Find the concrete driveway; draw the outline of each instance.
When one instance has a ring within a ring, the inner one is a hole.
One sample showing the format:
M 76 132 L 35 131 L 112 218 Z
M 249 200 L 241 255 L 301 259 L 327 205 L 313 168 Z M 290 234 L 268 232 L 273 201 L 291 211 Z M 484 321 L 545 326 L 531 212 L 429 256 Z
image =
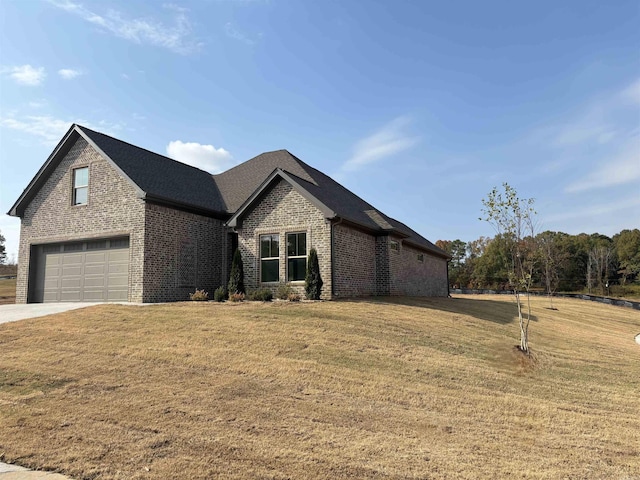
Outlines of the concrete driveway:
M 53 314 L 86 307 L 99 304 L 100 303 L 80 302 L 67 303 L 47 303 L 19 304 L 12 304 L 0 305 L 0 323 L 4 323 Z

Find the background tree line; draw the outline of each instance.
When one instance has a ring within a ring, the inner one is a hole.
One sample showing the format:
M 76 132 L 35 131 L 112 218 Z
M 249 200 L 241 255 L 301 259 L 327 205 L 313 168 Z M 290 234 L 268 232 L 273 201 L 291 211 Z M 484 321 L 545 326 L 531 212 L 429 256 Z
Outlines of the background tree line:
M 537 289 L 552 293 L 559 291 L 585 291 L 598 294 L 608 294 L 607 286 L 640 286 L 640 229 L 622 230 L 611 238 L 597 233 L 572 235 L 561 232 L 546 231 L 523 239 L 534 252 L 533 285 Z M 499 234 L 492 238 L 483 237 L 467 242 L 460 240 L 437 240 L 436 245 L 450 254 L 452 258 L 449 267 L 449 280 L 452 287 L 473 288 L 509 289 L 508 261 L 504 261 L 510 255 L 508 240 Z

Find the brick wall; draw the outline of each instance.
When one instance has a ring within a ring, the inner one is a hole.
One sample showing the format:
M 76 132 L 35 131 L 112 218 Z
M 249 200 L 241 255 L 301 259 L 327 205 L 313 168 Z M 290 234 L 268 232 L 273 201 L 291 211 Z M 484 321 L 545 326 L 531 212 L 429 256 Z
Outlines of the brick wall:
M 21 224 L 21 232 L 19 248 L 19 262 L 16 297 L 16 303 L 26 303 L 28 292 L 28 281 L 31 246 L 42 243 L 62 242 L 71 240 L 126 235 L 130 236 L 129 289 L 129 301 L 142 301 L 142 262 L 144 246 L 144 202 L 138 198 L 135 190 L 129 182 L 125 179 L 82 138 L 79 138 L 26 208 Z M 89 178 L 88 201 L 86 205 L 72 206 L 72 169 L 85 166 L 89 166 Z
M 259 238 L 261 234 L 280 234 L 279 275 L 282 282 L 286 281 L 286 233 L 307 232 L 307 254 L 312 247 L 317 250 L 322 280 L 323 280 L 322 299 L 331 299 L 331 227 L 329 222 L 317 208 L 296 191 L 284 180 L 279 180 L 258 203 L 245 214 L 238 232 L 238 243 L 243 259 L 246 289 L 252 290 L 261 287 L 266 287 L 275 292 L 279 284 L 261 284 L 260 275 Z M 304 296 L 304 282 L 292 282 L 291 287 Z
M 342 224 L 336 224 L 334 228 L 333 238 L 334 260 L 334 296 L 339 297 L 351 297 L 377 295 L 376 270 L 376 237 Z
M 213 293 L 216 288 L 226 283 L 224 267 L 227 259 L 227 232 L 223 221 L 154 204 L 148 203 L 146 209 L 144 271 L 143 302 L 185 301 L 189 299 L 188 294 L 202 288 L 209 293 L 209 297 L 213 299 Z
M 390 285 L 390 295 L 424 296 L 446 296 L 448 292 L 447 283 L 447 260 L 429 254 L 404 243 L 399 239 L 391 238 L 399 243 L 399 251 L 389 249 Z M 423 263 L 418 260 L 418 254 L 423 254 Z

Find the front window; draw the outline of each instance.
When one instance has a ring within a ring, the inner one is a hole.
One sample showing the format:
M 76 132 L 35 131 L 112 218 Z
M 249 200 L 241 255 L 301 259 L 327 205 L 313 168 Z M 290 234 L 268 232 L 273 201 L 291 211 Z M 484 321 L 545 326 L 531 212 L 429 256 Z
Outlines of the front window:
M 89 167 L 84 167 L 73 170 L 73 205 L 82 205 L 87 204 L 88 195 Z
M 270 235 L 260 235 L 261 271 L 261 282 L 279 282 L 279 235 L 275 234 Z
M 307 256 L 306 246 L 306 233 L 291 233 L 287 235 L 287 277 L 288 281 L 305 281 Z

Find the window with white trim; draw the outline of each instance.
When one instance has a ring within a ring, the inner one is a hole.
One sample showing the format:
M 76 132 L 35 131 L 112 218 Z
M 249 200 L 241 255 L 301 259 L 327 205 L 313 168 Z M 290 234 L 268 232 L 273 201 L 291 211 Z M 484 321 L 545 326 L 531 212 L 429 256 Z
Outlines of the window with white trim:
M 81 167 L 73 170 L 73 192 L 72 205 L 83 205 L 87 204 L 88 196 L 89 167 Z
M 302 232 L 303 233 L 287 233 L 287 281 L 305 281 L 307 262 L 306 233 Z
M 261 277 L 261 282 L 279 282 L 279 235 L 275 234 L 271 234 L 269 235 L 261 235 L 260 240 Z
M 399 243 L 396 241 L 392 241 L 394 240 L 390 241 L 390 249 L 395 251 L 399 251 Z

